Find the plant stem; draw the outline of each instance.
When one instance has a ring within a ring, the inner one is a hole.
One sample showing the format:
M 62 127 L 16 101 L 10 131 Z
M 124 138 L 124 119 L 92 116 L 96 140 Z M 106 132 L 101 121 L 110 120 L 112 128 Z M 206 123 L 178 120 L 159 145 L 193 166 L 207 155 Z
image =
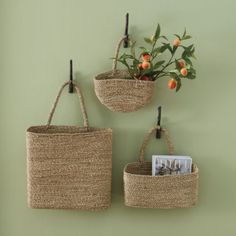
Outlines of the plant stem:
M 153 45 L 151 51 L 151 55 L 157 42 L 157 39 L 156 39 Z
M 175 63 L 175 60 L 171 62 L 168 64 L 170 65 L 172 64 Z M 177 58 L 179 59 L 175 59 L 178 61 L 182 59 L 183 58 Z
M 164 73 L 164 74 L 157 77 L 158 78 L 160 78 L 168 75 L 170 73 L 166 72 L 168 73 Z
M 173 58 L 175 54 L 176 50 L 172 53 L 172 54 L 169 60 L 165 66 L 163 66 L 162 70 L 159 72 L 161 73 L 159 73 L 155 76 L 153 77 L 156 79 L 164 76 L 161 75 L 160 77 L 159 75 L 164 72 L 164 71 L 167 67 L 175 62 L 176 61 L 172 61 Z

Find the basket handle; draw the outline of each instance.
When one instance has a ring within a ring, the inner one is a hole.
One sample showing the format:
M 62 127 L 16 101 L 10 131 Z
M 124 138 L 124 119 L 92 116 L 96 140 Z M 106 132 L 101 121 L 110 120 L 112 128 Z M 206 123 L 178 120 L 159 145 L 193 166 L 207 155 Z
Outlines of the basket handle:
M 77 85 L 73 83 L 75 89 L 80 101 L 80 105 L 82 113 L 84 125 L 85 128 L 88 128 L 89 126 L 88 122 L 88 118 L 86 110 L 82 93 L 78 85 Z M 58 103 L 63 90 L 70 82 L 65 82 L 61 87 L 56 97 L 48 117 L 47 126 L 49 127 L 51 124 L 52 119 Z
M 152 128 L 145 134 L 144 140 L 140 150 L 139 162 L 144 162 L 144 156 L 147 145 L 151 136 L 152 135 L 154 134 L 156 130 L 161 129 L 161 131 L 164 135 L 165 140 L 167 144 L 168 149 L 168 153 L 171 155 L 173 155 L 175 151 L 174 152 L 174 147 L 170 138 L 168 131 L 165 129 L 160 127 L 160 126 L 156 126 Z
M 116 72 L 117 68 L 117 62 L 121 46 L 123 41 L 127 40 L 127 37 L 125 36 L 123 37 L 122 37 L 118 43 L 117 47 L 115 51 L 115 56 L 114 56 L 112 68 L 113 74 Z M 134 42 L 129 38 L 128 41 L 130 42 Z

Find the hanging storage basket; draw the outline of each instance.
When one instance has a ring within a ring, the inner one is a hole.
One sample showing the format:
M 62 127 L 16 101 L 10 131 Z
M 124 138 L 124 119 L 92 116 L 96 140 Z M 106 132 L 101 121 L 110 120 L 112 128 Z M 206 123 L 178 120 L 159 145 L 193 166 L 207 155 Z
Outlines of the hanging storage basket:
M 55 126 L 51 125 L 51 121 L 60 97 L 65 86 L 69 85 L 69 81 L 62 86 L 57 96 L 50 113 L 47 125 L 30 127 L 27 131 L 27 150 L 28 204 L 30 208 L 49 208 L 72 209 L 97 210 L 101 210 L 110 206 L 111 202 L 112 148 L 112 129 L 93 128 L 89 126 L 82 95 L 79 87 L 74 85 L 79 98 L 84 122 L 84 127 L 74 126 Z
M 192 173 L 188 174 L 171 175 L 159 176 L 152 176 L 152 163 L 149 161 L 144 161 L 144 155 L 147 144 L 151 136 L 159 127 L 154 127 L 147 133 L 144 139 L 140 152 L 139 162 L 130 163 L 125 166 L 124 171 L 124 191 L 125 205 L 130 207 L 149 208 L 184 208 L 193 206 L 196 204 L 198 197 L 198 181 L 199 175 L 197 166 L 193 163 L 192 169 Z M 162 133 L 164 134 L 168 147 L 169 154 L 173 155 L 174 149 L 169 136 L 166 129 L 162 129 Z
M 112 111 L 119 112 L 132 112 L 137 110 L 143 107 L 150 102 L 154 92 L 155 82 L 153 81 L 149 81 L 125 79 L 129 75 L 127 70 L 117 70 L 117 64 L 118 56 L 121 45 L 123 41 L 127 37 L 123 37 L 120 41 L 117 47 L 114 60 L 113 61 L 113 66 L 112 70 L 95 76 L 94 81 L 95 91 L 96 95 L 102 104 Z

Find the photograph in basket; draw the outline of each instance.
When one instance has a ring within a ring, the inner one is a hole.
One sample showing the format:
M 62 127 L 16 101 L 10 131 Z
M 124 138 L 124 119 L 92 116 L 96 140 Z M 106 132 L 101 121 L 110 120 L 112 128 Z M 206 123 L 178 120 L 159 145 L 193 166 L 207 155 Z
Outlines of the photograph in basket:
M 191 173 L 192 169 L 192 158 L 188 156 L 176 156 L 170 155 L 172 156 L 164 155 L 153 155 L 152 158 L 152 174 L 153 176 L 162 175 L 171 175 L 184 174 Z

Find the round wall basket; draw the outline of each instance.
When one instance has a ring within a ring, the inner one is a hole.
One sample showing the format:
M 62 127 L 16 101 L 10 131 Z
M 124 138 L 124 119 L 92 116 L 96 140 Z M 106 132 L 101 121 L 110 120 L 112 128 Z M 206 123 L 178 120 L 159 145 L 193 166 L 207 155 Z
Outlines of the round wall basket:
M 112 111 L 119 112 L 131 112 L 136 111 L 144 106 L 151 101 L 154 91 L 155 85 L 155 81 L 133 80 L 125 79 L 128 75 L 128 70 L 121 70 L 117 69 L 117 60 L 122 41 L 126 38 L 122 38 L 119 43 L 116 50 L 115 58 L 113 62 L 113 66 L 112 70 L 95 76 L 94 81 L 95 92 L 100 102 Z

